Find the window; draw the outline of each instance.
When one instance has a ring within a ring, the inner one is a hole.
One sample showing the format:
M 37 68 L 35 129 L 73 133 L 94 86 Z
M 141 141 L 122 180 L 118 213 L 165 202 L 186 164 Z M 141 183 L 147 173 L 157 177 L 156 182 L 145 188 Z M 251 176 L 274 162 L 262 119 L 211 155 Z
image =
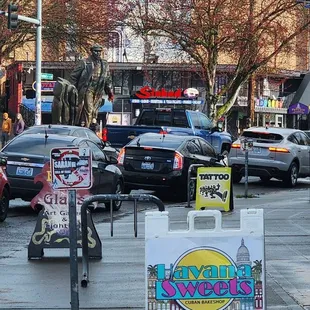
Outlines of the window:
M 153 111 L 144 111 L 139 121 L 139 124 L 148 125 L 153 125 L 154 123 L 154 118 L 155 112 Z
M 77 130 L 73 132 L 73 136 L 81 137 L 85 138 L 89 138 L 88 137 L 85 132 L 84 130 Z
M 156 120 L 154 125 L 159 126 L 171 126 L 171 116 L 172 116 L 171 112 L 157 112 L 157 115 Z
M 201 129 L 201 127 L 198 115 L 197 113 L 189 112 L 190 114 L 191 119 L 192 123 L 193 126 L 198 129 Z
M 297 132 L 298 133 L 295 133 L 296 138 L 297 138 L 299 146 L 300 145 L 310 145 L 310 140 L 307 136 L 307 135 L 301 132 Z
M 298 144 L 298 140 L 296 136 L 293 134 L 291 135 L 286 139 L 289 141 L 295 144 Z
M 189 128 L 189 126 L 185 111 L 174 111 L 174 114 L 172 122 L 172 126 L 176 127 Z
M 106 159 L 105 155 L 101 149 L 94 143 L 90 141 L 87 141 L 87 143 L 84 141 L 83 141 L 80 146 L 85 146 L 85 144 L 90 147 L 92 154 L 92 159 L 95 161 L 106 161 Z
M 87 138 L 88 138 L 93 141 L 97 144 L 101 145 L 102 143 L 102 142 L 98 136 L 92 131 L 91 130 L 87 130 L 86 133 L 87 134 Z
M 202 152 L 198 139 L 193 139 L 195 140 L 192 140 L 188 143 L 187 148 L 187 149 L 191 154 L 195 154 L 202 155 Z
M 202 114 L 199 114 L 199 117 L 201 125 L 201 129 L 208 130 L 210 130 L 213 126 L 211 120 L 209 118 Z
M 202 151 L 202 153 L 204 156 L 213 157 L 215 158 L 216 156 L 214 149 L 211 145 L 204 141 L 203 140 L 199 140 L 201 145 Z

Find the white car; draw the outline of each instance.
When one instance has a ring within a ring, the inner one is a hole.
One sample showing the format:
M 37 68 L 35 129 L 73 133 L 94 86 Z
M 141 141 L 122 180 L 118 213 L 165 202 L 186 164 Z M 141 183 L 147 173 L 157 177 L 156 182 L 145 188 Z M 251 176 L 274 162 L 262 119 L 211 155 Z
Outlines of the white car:
M 244 175 L 245 169 L 245 150 L 241 149 L 242 140 L 246 139 L 252 141 L 253 145 L 248 152 L 248 176 L 259 176 L 263 182 L 267 182 L 272 178 L 276 178 L 283 181 L 286 186 L 293 187 L 296 185 L 298 177 L 306 177 L 310 176 L 310 139 L 302 130 L 271 127 L 267 128 L 263 127 L 252 127 L 244 131 L 241 137 L 233 143 L 228 158 L 228 165 L 232 167 L 233 181 L 237 183 L 241 180 Z

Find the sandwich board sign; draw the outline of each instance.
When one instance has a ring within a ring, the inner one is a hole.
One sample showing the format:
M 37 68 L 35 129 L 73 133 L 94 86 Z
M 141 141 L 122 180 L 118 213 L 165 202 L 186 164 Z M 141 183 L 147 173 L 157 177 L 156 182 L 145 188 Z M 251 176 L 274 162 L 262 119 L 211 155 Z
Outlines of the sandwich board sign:
M 92 184 L 92 158 L 90 148 L 86 147 L 79 148 L 55 148 L 51 150 L 51 170 L 53 187 L 56 189 L 87 189 L 91 188 Z
M 232 181 L 231 174 L 231 167 L 201 167 L 197 169 L 196 201 L 196 209 L 199 210 L 202 208 L 219 208 L 228 211 L 233 209 Z
M 169 230 L 169 212 L 146 212 L 145 252 L 146 266 L 145 274 L 146 278 L 145 288 L 146 290 L 145 309 L 204 310 L 204 309 L 213 310 L 255 309 L 266 310 L 265 279 L 264 224 L 263 209 L 243 209 L 240 213 L 240 229 L 231 229 L 227 230 L 222 228 L 222 216 L 220 210 L 211 210 L 189 211 L 188 216 L 188 230 Z M 196 217 L 215 217 L 215 229 L 195 229 L 195 221 Z

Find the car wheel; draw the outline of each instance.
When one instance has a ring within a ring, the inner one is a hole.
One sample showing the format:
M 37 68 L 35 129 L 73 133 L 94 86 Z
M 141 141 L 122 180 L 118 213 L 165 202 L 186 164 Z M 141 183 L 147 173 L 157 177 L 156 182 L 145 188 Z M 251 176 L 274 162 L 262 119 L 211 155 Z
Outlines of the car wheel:
M 293 162 L 290 167 L 287 173 L 287 174 L 283 180 L 284 184 L 288 187 L 295 187 L 297 183 L 298 175 L 298 164 L 297 166 L 296 162 Z
M 8 213 L 9 205 L 9 201 L 10 199 L 8 190 L 4 188 L 3 191 L 2 196 L 0 200 L 0 222 L 3 222 L 6 218 Z
M 124 186 L 121 180 L 118 180 L 115 186 L 114 194 L 123 194 L 124 190 Z M 121 207 L 122 203 L 122 201 L 118 201 L 114 200 L 113 199 L 112 204 L 113 211 L 119 211 Z M 110 210 L 110 201 L 106 203 L 105 202 L 105 207 Z
M 271 177 L 267 176 L 261 176 L 260 178 L 263 183 L 268 183 L 270 181 Z
M 233 171 L 232 176 L 233 183 L 239 183 L 241 181 L 242 177 L 242 175 L 238 173 L 234 173 Z

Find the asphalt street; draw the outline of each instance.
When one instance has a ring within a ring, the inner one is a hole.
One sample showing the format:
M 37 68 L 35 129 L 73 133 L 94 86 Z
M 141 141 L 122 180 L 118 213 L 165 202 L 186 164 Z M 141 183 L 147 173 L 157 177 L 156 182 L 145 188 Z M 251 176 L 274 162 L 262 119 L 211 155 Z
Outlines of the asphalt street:
M 244 183 L 234 186 L 235 211 L 223 215 L 223 228 L 237 228 L 239 224 L 240 208 L 263 208 L 265 215 L 265 235 L 267 278 L 267 310 L 286 309 L 310 309 L 310 275 L 309 271 L 310 247 L 309 209 L 310 205 L 310 181 L 304 178 L 294 190 L 284 189 L 280 182 L 272 181 L 266 186 L 257 179 L 251 178 L 249 192 L 254 198 L 242 198 L 244 191 Z M 69 250 L 47 250 L 44 259 L 27 261 L 27 248 L 36 220 L 36 215 L 26 203 L 16 200 L 11 202 L 11 208 L 7 220 L 0 224 L 0 266 L 1 270 L 0 291 L 0 310 L 9 309 L 70 309 L 70 295 Z M 133 309 L 144 309 L 144 212 L 155 207 L 151 205 L 138 205 L 138 237 L 134 239 L 133 228 L 133 207 L 126 202 L 115 217 L 114 230 L 114 237 L 110 237 L 109 213 L 100 209 L 93 213 L 95 225 L 103 245 L 103 259 L 92 261 L 90 265 L 90 282 L 87 288 L 79 288 L 80 309 L 112 310 Z M 192 209 L 185 208 L 186 203 L 173 203 L 165 197 L 166 210 L 169 212 L 171 229 L 186 229 L 187 212 Z M 81 264 L 79 273 L 81 276 Z

